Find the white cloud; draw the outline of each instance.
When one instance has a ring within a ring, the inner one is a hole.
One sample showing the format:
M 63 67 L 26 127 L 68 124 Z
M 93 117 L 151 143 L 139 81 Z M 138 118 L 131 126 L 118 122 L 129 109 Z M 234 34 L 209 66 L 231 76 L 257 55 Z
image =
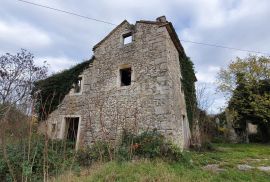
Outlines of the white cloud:
M 31 0 L 34 2 L 73 12 L 87 16 L 111 22 L 116 24 L 126 19 L 132 23 L 141 19 L 153 20 L 160 15 L 166 15 L 168 20 L 172 22 L 175 27 L 180 39 L 187 40 L 225 45 L 226 46 L 267 52 L 269 49 L 270 35 L 269 12 L 270 0 L 169 0 L 165 1 L 161 0 L 151 0 L 147 1 L 143 0 L 117 0 L 111 1 L 103 0 L 97 1 L 81 0 L 79 4 L 71 0 L 63 0 L 59 1 L 49 0 Z M 0 7 L 0 37 L 1 45 L 0 52 L 9 52 L 23 48 L 27 48 L 38 57 L 46 58 L 51 65 L 52 72 L 54 72 L 69 67 L 77 61 L 91 57 L 92 51 L 92 46 L 109 33 L 113 26 L 80 18 L 46 9 L 25 4 L 17 1 L 3 0 Z M 243 57 L 248 54 L 245 52 L 223 49 L 182 42 L 187 54 L 194 63 L 199 82 L 204 82 L 209 83 L 214 93 L 215 87 L 214 83 L 216 74 L 220 68 L 226 65 L 237 56 Z M 217 104 L 220 105 L 224 100 L 220 95 Z M 37 59 L 40 61 L 44 59 Z
M 49 70 L 49 74 L 55 73 L 71 67 L 72 66 L 76 64 L 74 61 L 66 57 L 40 57 L 36 59 L 35 58 L 35 63 L 40 66 L 44 65 L 44 63 L 45 61 L 47 65 L 48 63 Z
M 201 69 L 196 73 L 196 76 L 199 82 L 207 83 L 211 83 L 214 84 L 216 80 L 216 76 L 218 72 L 220 69 L 221 68 L 217 66 L 213 66 L 211 65 Z
M 45 47 L 50 45 L 52 41 L 46 32 L 43 31 L 27 23 L 17 22 L 6 22 L 2 20 L 0 20 L 0 41 L 2 45 L 7 44 L 14 44 L 17 46 L 15 47 L 31 48 L 35 47 L 36 48 L 40 48 Z

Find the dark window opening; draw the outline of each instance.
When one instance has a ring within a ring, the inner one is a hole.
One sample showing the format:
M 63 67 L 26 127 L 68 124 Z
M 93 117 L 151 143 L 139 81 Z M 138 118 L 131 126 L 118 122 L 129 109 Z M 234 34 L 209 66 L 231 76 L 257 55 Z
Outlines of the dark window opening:
M 79 77 L 76 81 L 74 85 L 74 93 L 80 93 L 81 92 L 82 82 L 82 77 Z
M 54 122 L 52 125 L 52 133 L 55 133 L 56 129 L 56 124 Z
M 185 120 L 185 115 L 182 115 L 183 119 L 184 122 Z
M 66 138 L 68 141 L 73 143 L 74 147 L 76 146 L 76 143 L 78 131 L 79 121 L 79 117 L 69 117 L 71 118 L 66 118 L 66 122 L 67 132 Z
M 123 42 L 124 46 L 126 44 L 128 44 L 132 42 L 132 34 L 130 33 L 126 34 L 124 34 L 123 37 Z
M 182 78 L 181 81 L 181 93 L 184 93 L 183 82 Z
M 121 86 L 126 86 L 131 85 L 131 75 L 132 71 L 131 68 L 122 68 L 124 69 L 120 69 L 121 84 Z

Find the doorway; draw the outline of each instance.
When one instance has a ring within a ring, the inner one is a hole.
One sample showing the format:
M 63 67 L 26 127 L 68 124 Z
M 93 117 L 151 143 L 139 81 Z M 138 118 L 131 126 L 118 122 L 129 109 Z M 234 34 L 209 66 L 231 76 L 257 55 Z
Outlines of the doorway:
M 79 117 L 67 117 L 65 118 L 66 126 L 66 139 L 67 141 L 72 143 L 72 146 L 73 144 L 75 148 L 76 146 L 77 138 L 78 134 L 79 122 Z

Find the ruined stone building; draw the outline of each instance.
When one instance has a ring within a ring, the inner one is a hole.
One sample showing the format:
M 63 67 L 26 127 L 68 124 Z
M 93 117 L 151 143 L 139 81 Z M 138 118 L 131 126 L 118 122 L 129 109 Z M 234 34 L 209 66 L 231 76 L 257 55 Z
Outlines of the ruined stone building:
M 48 116 L 49 135 L 53 138 L 63 139 L 67 138 L 76 141 L 76 148 L 88 145 L 98 140 L 104 140 L 117 141 L 125 129 L 135 133 L 156 130 L 160 132 L 169 140 L 183 148 L 189 146 L 190 132 L 183 90 L 181 84 L 181 75 L 179 57 L 185 55 L 183 48 L 171 23 L 163 16 L 156 19 L 156 21 L 137 21 L 134 26 L 125 20 L 110 32 L 106 37 L 93 47 L 94 56 L 92 61 L 88 67 L 84 70 L 78 78 L 73 88 L 65 97 L 57 109 Z

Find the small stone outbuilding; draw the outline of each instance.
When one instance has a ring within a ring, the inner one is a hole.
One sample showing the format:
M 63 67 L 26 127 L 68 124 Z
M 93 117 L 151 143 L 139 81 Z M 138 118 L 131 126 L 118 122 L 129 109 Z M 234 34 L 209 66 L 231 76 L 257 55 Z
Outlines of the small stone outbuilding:
M 137 21 L 134 26 L 125 20 L 108 34 L 106 37 L 93 47 L 94 56 L 92 62 L 87 69 L 82 72 L 73 88 L 65 97 L 57 109 L 52 112 L 47 119 L 49 128 L 48 134 L 51 138 L 66 139 L 70 139 L 76 141 L 76 148 L 91 144 L 98 140 L 118 141 L 124 129 L 137 133 L 154 130 L 161 132 L 166 138 L 182 148 L 188 147 L 190 139 L 190 132 L 186 109 L 185 98 L 181 82 L 181 72 L 179 60 L 181 56 L 185 56 L 184 50 L 171 23 L 167 21 L 165 16 L 161 16 L 154 21 Z

